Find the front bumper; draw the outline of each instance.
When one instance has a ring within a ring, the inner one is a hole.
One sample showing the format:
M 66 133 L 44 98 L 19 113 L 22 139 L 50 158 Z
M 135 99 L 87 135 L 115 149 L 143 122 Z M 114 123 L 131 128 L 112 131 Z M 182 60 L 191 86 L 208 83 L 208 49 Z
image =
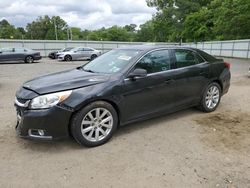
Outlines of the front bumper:
M 59 55 L 58 57 L 57 55 L 57 59 L 60 61 L 64 61 L 64 56 Z
M 71 110 L 65 109 L 62 107 L 56 106 L 49 109 L 37 110 L 31 110 L 26 108 L 28 107 L 22 107 L 15 103 L 15 105 L 17 112 L 17 122 L 16 129 L 18 136 L 25 138 L 35 139 L 42 140 L 51 140 L 64 138 L 69 136 L 69 127 L 70 119 L 72 112 Z

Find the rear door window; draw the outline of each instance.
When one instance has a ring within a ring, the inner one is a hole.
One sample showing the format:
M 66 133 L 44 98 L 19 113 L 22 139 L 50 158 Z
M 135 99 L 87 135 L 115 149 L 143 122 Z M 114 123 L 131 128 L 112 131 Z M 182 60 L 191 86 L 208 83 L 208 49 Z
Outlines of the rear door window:
M 174 53 L 175 53 L 176 63 L 176 68 L 180 68 L 190 66 L 195 65 L 198 60 L 196 59 L 195 55 L 192 51 L 183 49 L 176 49 Z

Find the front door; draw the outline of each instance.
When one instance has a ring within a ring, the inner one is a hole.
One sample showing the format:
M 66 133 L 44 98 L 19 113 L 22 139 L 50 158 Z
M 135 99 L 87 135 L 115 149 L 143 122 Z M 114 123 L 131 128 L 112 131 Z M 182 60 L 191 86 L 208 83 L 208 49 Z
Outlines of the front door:
M 14 52 L 14 49 L 12 48 L 2 48 L 0 51 L 1 51 L 0 56 L 0 61 L 10 61 L 15 60 L 13 56 Z
M 170 69 L 172 65 L 171 63 L 169 50 L 164 49 L 154 51 L 147 54 L 138 62 L 132 70 L 139 68 L 147 70 L 147 76 L 145 77 L 139 78 L 132 80 L 128 78 L 125 79 L 122 87 L 121 88 L 123 97 L 122 104 L 122 108 L 120 108 L 124 111 L 120 114 L 124 114 L 121 121 L 129 121 L 148 115 L 158 112 L 162 111 L 167 110 L 174 107 L 174 88 L 175 86 L 173 78 L 174 76 Z

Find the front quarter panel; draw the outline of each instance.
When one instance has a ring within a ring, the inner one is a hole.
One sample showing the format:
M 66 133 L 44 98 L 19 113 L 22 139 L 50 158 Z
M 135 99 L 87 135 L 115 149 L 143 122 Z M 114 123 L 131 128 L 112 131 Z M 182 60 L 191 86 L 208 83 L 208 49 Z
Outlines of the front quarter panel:
M 79 110 L 88 104 L 94 101 L 101 100 L 109 101 L 113 103 L 118 104 L 119 102 L 119 97 L 115 94 L 117 89 L 117 81 L 113 80 L 115 81 L 110 81 L 101 83 L 94 85 L 81 88 L 75 89 L 71 95 L 64 103 L 66 105 L 73 109 L 74 111 L 78 111 Z

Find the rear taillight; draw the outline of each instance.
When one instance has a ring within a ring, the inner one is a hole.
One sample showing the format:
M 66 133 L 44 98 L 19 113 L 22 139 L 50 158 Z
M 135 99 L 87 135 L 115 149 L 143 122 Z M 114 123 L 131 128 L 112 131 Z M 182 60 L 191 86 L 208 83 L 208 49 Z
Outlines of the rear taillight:
M 230 69 L 231 65 L 230 63 L 226 62 L 224 62 L 225 66 L 229 69 Z

